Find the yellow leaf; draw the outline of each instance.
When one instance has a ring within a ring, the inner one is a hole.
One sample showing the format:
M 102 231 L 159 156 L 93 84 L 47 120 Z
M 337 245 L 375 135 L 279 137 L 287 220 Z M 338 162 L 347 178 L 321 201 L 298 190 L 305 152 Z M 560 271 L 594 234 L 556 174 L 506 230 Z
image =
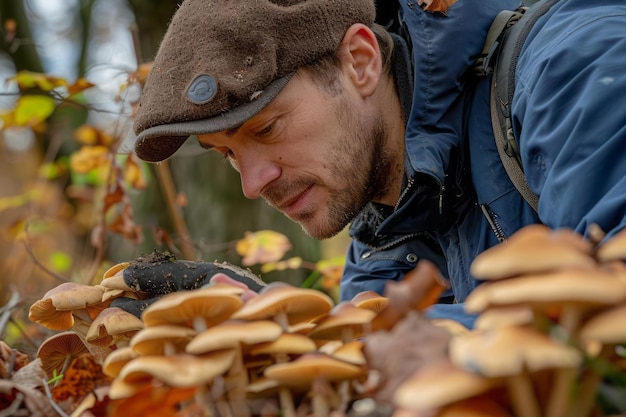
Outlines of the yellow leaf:
M 262 230 L 254 233 L 249 232 L 245 234 L 245 237 L 237 242 L 236 247 L 237 253 L 243 257 L 242 264 L 245 266 L 275 262 L 281 259 L 287 251 L 291 250 L 291 244 L 285 235 L 269 230 Z
M 16 107 L 14 110 L 14 116 L 13 123 L 18 126 L 35 126 L 41 123 L 51 115 L 55 109 L 55 102 L 51 97 L 38 95 L 29 95 L 20 97 L 17 101 Z
M 84 78 L 79 78 L 76 82 L 68 87 L 68 92 L 70 96 L 78 93 L 95 86 L 94 84 L 88 81 Z
M 134 159 L 131 154 L 127 159 L 124 168 L 124 180 L 128 183 L 135 189 L 144 189 L 147 187 L 147 183 L 144 172 L 141 165 L 138 164 Z
M 65 86 L 68 84 L 65 79 L 45 74 L 26 71 L 20 71 L 13 77 L 9 78 L 9 81 L 14 81 L 18 84 L 18 88 L 22 91 L 36 87 L 44 91 L 50 91 L 58 87 Z
M 70 157 L 70 167 L 75 173 L 86 174 L 95 169 L 102 168 L 109 169 L 111 162 L 108 148 L 103 146 L 83 146 Z
M 336 286 L 340 283 L 345 263 L 345 256 L 340 256 L 326 260 L 322 260 L 316 263 L 316 270 L 322 274 L 322 286 L 325 290 L 329 290 Z
M 281 271 L 288 269 L 299 269 L 302 265 L 302 258 L 298 257 L 293 257 L 284 261 L 274 262 L 265 263 L 261 268 L 261 273 L 266 273 L 271 272 L 276 270 Z
M 74 136 L 77 141 L 85 145 L 100 145 L 109 147 L 116 142 L 116 138 L 103 130 L 91 125 L 86 124 L 81 126 L 74 131 Z

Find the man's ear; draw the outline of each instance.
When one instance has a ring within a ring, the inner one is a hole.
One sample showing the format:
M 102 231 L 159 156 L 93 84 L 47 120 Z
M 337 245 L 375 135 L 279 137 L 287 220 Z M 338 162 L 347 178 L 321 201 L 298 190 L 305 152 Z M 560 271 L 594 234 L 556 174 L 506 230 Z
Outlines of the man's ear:
M 346 32 L 342 41 L 342 46 L 345 52 L 342 56 L 343 67 L 353 84 L 364 97 L 369 96 L 374 93 L 382 73 L 382 60 L 381 55 L 376 37 L 372 30 L 365 25 L 361 24 L 353 24 Z

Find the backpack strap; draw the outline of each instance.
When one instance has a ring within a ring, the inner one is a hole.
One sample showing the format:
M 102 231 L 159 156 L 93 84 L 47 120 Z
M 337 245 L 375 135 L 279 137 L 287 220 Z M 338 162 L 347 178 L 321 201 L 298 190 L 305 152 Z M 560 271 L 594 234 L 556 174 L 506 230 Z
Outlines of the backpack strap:
M 493 71 L 490 96 L 491 117 L 496 145 L 503 165 L 509 177 L 527 203 L 537 212 L 538 206 L 538 197 L 530 188 L 524 175 L 517 143 L 513 133 L 510 110 L 515 87 L 515 76 L 518 58 L 528 34 L 538 19 L 546 13 L 558 0 L 541 0 L 529 8 L 523 7 L 518 9 L 514 12 L 507 11 L 503 12 L 496 17 L 488 34 L 486 44 L 482 52 L 488 51 L 481 62 L 485 76 Z

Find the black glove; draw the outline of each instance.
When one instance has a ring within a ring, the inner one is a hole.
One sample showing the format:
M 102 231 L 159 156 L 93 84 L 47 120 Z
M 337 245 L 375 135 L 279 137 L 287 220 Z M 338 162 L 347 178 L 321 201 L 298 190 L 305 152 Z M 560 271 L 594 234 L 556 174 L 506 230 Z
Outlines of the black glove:
M 196 289 L 208 284 L 215 275 L 221 273 L 246 286 L 256 293 L 266 285 L 261 279 L 249 271 L 228 263 L 204 262 L 198 262 L 179 260 L 167 252 L 160 252 L 155 250 L 152 254 L 140 257 L 130 262 L 128 266 L 113 276 L 104 279 L 102 285 L 109 288 L 126 289 L 141 294 L 142 298 L 138 300 L 125 297 L 116 298 L 112 301 L 111 306 L 121 308 L 139 317 L 146 307 L 164 295 L 175 291 Z M 119 281 L 123 279 L 123 284 Z

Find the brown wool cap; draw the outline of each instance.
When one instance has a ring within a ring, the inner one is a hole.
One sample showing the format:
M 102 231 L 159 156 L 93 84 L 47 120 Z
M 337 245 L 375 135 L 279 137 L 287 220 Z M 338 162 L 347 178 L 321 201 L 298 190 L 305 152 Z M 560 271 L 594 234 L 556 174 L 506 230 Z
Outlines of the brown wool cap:
M 159 49 L 142 94 L 134 125 L 136 136 L 135 151 L 141 159 L 151 162 L 159 162 L 172 156 L 190 135 L 223 131 L 240 125 L 264 108 L 283 88 L 297 69 L 336 50 L 348 28 L 354 23 L 373 24 L 375 16 L 374 0 L 185 0 L 174 16 Z

